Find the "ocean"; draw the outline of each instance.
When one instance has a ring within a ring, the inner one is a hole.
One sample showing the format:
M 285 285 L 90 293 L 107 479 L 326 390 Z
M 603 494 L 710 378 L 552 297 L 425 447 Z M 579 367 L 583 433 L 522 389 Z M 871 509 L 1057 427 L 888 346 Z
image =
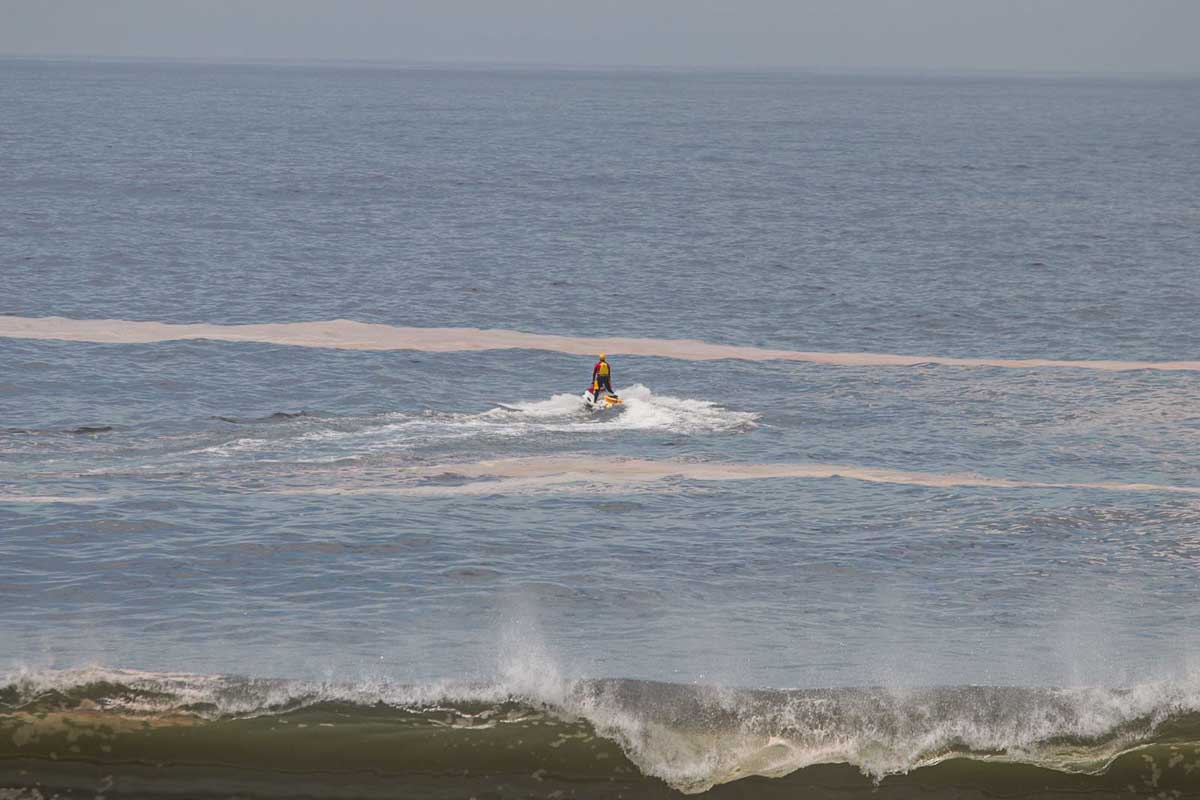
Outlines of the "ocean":
M 910 798 L 1200 797 L 1200 146 L 1200 79 L 1187 77 L 461 67 L 4 59 L 0 74 L 0 798 Z M 581 402 L 598 352 L 607 353 L 622 406 L 593 414 Z

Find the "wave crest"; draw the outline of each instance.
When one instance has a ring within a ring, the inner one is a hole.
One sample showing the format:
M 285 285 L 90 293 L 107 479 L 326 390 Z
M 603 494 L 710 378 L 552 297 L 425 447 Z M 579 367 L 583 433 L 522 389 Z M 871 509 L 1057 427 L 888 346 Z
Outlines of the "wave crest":
M 516 666 L 504 679 L 488 683 L 443 682 L 417 686 L 378 682 L 347 684 L 105 670 L 20 672 L 3 676 L 0 704 L 0 757 L 28 756 L 61 744 L 45 721 L 59 719 L 66 728 L 109 726 L 106 747 L 160 750 L 171 746 L 146 731 L 219 725 L 226 742 L 221 762 L 255 766 L 254 752 L 244 752 L 244 738 L 273 735 L 304 739 L 306 756 L 294 768 L 337 769 L 345 747 L 368 733 L 397 747 L 381 770 L 409 763 L 404 752 L 418 736 L 438 735 L 441 751 L 422 744 L 420 756 L 453 763 L 465 741 L 454 737 L 457 731 L 490 731 L 462 768 L 479 770 L 502 754 L 513 769 L 534 767 L 573 742 L 572 768 L 587 773 L 599 753 L 635 766 L 639 772 L 686 792 L 699 792 L 750 776 L 780 778 L 820 765 L 851 764 L 874 783 L 955 760 L 1038 768 L 1101 783 L 1119 761 L 1122 781 L 1132 762 L 1123 757 L 1157 749 L 1172 753 L 1179 781 L 1199 789 L 1200 744 L 1200 680 L 1193 678 L 1121 689 L 1063 689 L 968 686 L 921 689 L 746 690 L 627 680 L 566 680 L 555 674 Z M 337 728 L 324 745 L 298 732 L 309 726 Z M 204 733 L 187 733 L 173 757 L 187 762 L 187 736 L 215 747 Z M 112 721 L 132 717 L 151 723 L 126 728 Z M 1155 762 L 1161 789 L 1164 765 Z

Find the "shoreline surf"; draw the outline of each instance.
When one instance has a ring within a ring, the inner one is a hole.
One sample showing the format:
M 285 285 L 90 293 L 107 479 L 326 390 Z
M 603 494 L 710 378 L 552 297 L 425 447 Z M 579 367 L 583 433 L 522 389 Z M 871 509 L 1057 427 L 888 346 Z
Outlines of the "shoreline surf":
M 956 686 L 924 688 L 742 689 L 617 679 L 566 680 L 556 676 L 516 675 L 497 683 L 443 683 L 415 686 L 373 681 L 361 685 L 90 669 L 73 671 L 18 672 L 0 684 L 0 787 L 22 769 L 45 787 L 112 789 L 120 796 L 176 796 L 192 785 L 248 797 L 286 796 L 308 781 L 339 786 L 344 797 L 395 796 L 396 791 L 479 792 L 501 797 L 607 796 L 664 797 L 703 793 L 711 797 L 783 797 L 823 788 L 846 797 L 953 797 L 964 791 L 1046 797 L 1166 796 L 1186 790 L 1200 759 L 1200 703 L 1191 679 L 1119 689 Z

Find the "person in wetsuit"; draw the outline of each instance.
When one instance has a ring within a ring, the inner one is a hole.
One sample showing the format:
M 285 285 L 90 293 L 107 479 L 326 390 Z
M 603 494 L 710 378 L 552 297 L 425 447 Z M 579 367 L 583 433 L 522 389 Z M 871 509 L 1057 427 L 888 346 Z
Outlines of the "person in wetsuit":
M 610 394 L 616 394 L 612 387 L 611 380 L 611 370 L 606 358 L 605 354 L 601 353 L 598 360 L 593 369 L 592 396 L 594 403 L 598 400 L 599 394 L 602 389 L 606 390 Z

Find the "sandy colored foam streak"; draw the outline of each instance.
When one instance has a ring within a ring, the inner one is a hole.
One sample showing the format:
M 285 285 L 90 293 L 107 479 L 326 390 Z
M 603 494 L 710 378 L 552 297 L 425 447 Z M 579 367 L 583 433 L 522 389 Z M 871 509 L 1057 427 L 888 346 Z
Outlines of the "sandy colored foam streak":
M 992 478 L 968 474 L 939 474 L 833 464 L 748 464 L 637 459 L 619 460 L 581 456 L 552 456 L 491 460 L 398 470 L 396 483 L 365 485 L 352 481 L 339 485 L 281 490 L 285 493 L 343 495 L 366 494 L 394 494 L 414 496 L 507 494 L 530 491 L 568 489 L 576 485 L 613 488 L 651 485 L 673 479 L 704 481 L 731 481 L 777 479 L 820 479 L 843 478 L 872 483 L 908 485 L 936 488 L 977 487 L 1008 489 L 1089 489 L 1120 492 L 1149 492 L 1200 495 L 1200 487 L 1116 482 L 1044 482 Z M 464 478 L 471 482 L 449 485 L 415 484 L 411 482 L 446 477 Z
M 37 504 L 70 503 L 89 504 L 96 503 L 111 499 L 107 496 L 91 495 L 32 495 L 0 494 L 0 503 L 13 503 L 18 504 L 22 503 Z
M 1071 368 L 1111 371 L 1138 370 L 1200 371 L 1200 361 L 1131 361 L 962 358 L 874 353 L 811 352 L 716 344 L 696 340 L 607 337 L 590 338 L 471 328 L 432 328 L 402 327 L 345 320 L 235 325 L 188 324 L 119 320 L 81 320 L 58 317 L 37 318 L 0 315 L 0 337 L 122 344 L 136 344 L 195 339 L 238 342 L 253 342 L 308 347 L 361 350 L 415 350 L 429 352 L 478 351 L 500 349 L 528 349 L 589 356 L 601 351 L 617 355 L 651 356 L 696 361 L 731 359 L 754 361 L 794 361 L 843 366 L 887 366 L 904 367 L 926 364 L 971 367 L 1028 368 Z

